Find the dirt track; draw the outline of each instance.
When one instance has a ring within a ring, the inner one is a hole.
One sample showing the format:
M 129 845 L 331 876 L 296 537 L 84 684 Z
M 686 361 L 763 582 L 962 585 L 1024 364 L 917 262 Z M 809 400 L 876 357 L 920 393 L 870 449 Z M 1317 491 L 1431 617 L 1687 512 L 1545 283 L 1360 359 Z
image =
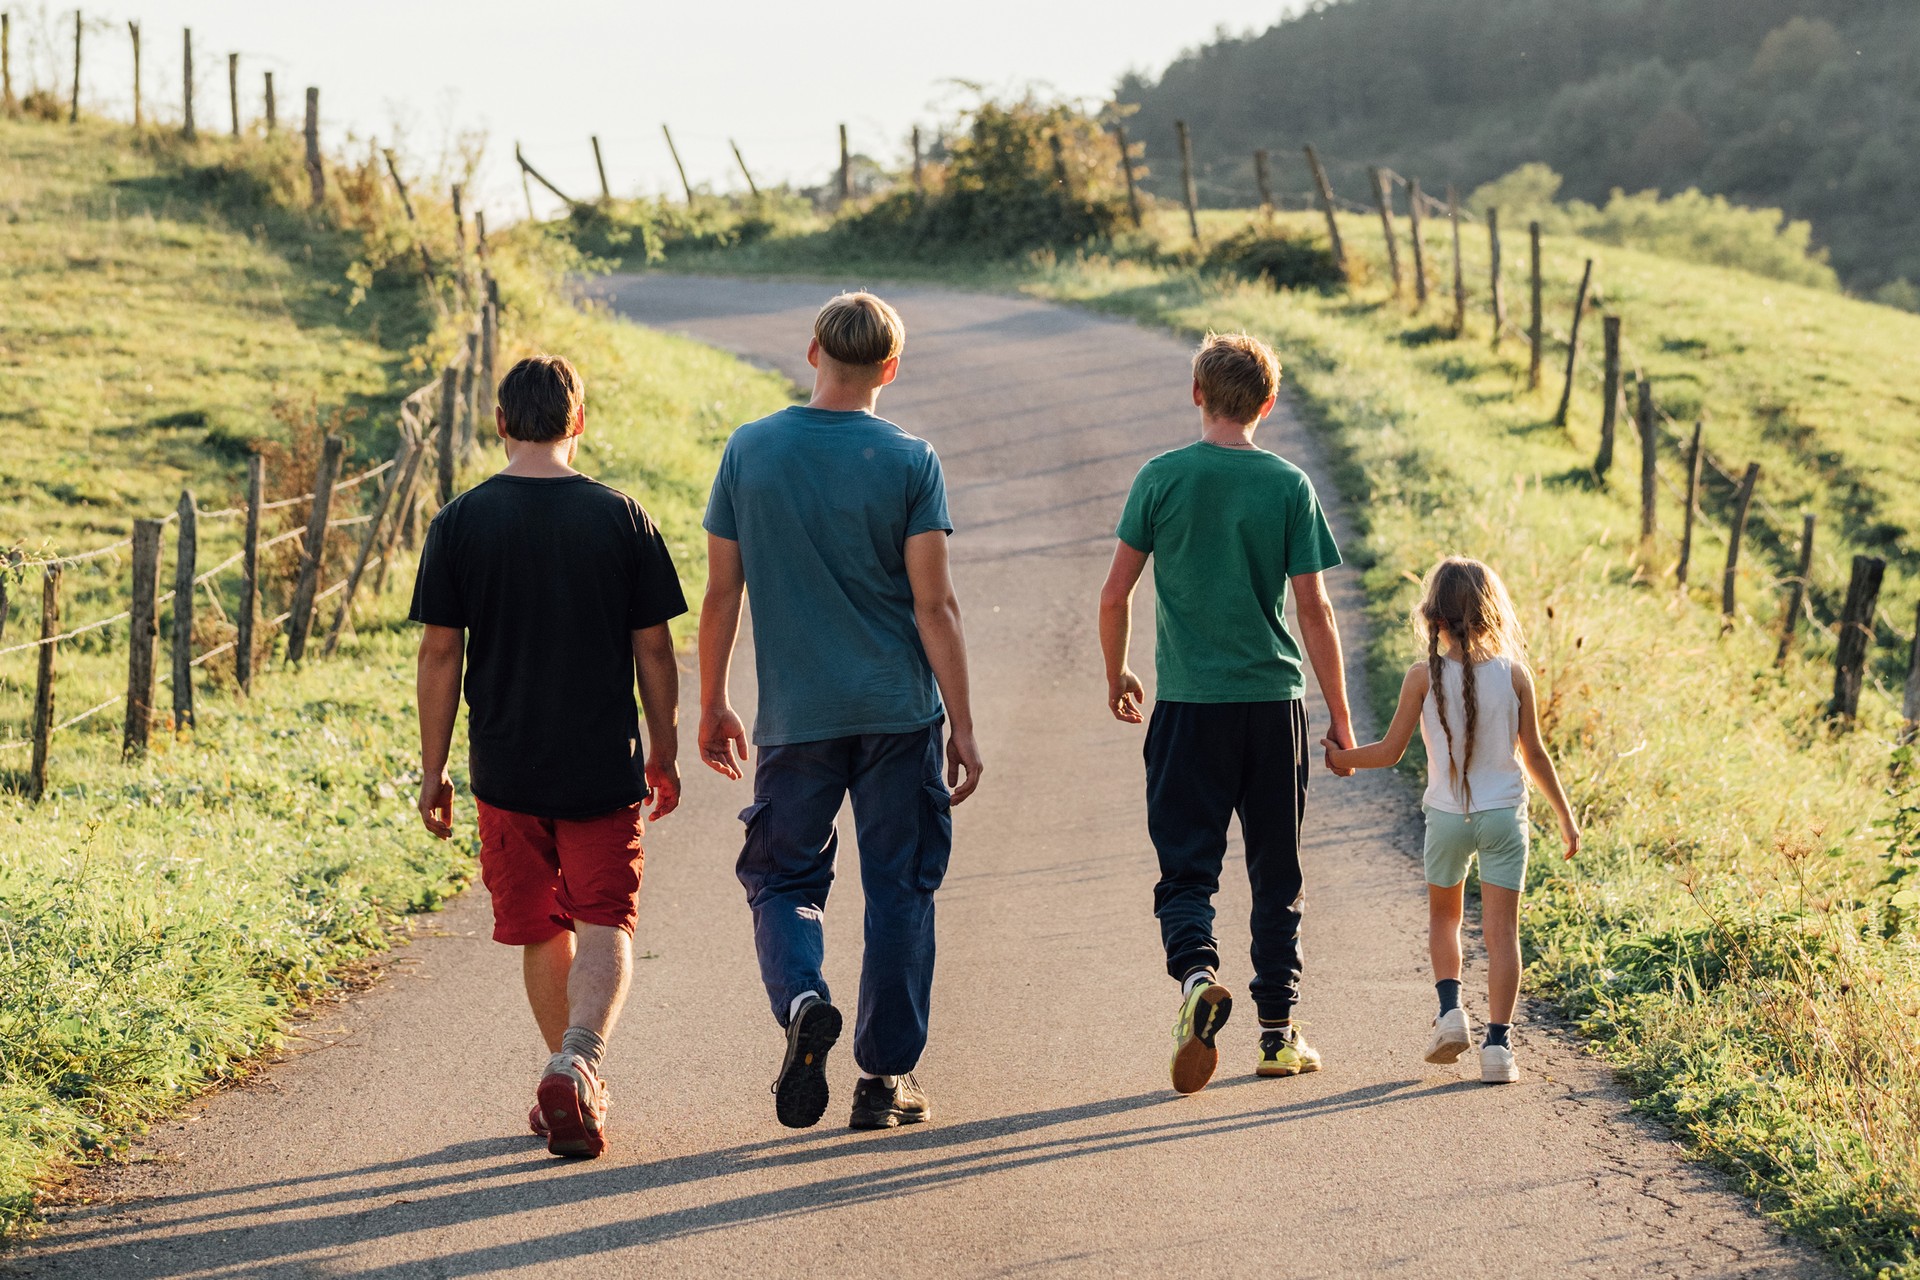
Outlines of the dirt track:
M 607 1160 L 555 1164 L 521 1128 L 540 1054 L 511 953 L 488 942 L 485 900 L 470 893 L 398 959 L 381 989 L 310 1026 L 304 1052 L 251 1087 L 214 1097 L 146 1144 L 154 1159 L 104 1179 L 102 1203 L 62 1214 L 40 1248 L 14 1263 L 27 1276 L 922 1275 L 1823 1275 L 1823 1270 L 1629 1110 L 1601 1067 L 1535 1025 L 1519 1028 L 1525 1082 L 1496 1090 L 1420 1062 L 1429 1011 L 1414 796 L 1392 776 L 1316 777 L 1309 805 L 1306 1019 L 1328 1069 L 1296 1080 L 1256 1080 L 1251 1008 L 1227 1030 L 1216 1084 L 1188 1100 L 1167 1090 L 1165 1060 L 1177 989 L 1162 974 L 1150 904 L 1154 861 L 1144 833 L 1139 733 L 1106 716 L 1092 609 L 1120 503 L 1136 466 L 1191 434 L 1183 345 L 1165 335 L 1028 301 L 921 289 L 891 290 L 910 327 L 906 369 L 882 410 L 937 445 L 947 466 L 988 778 L 957 816 L 957 848 L 944 894 L 932 1044 L 920 1073 L 937 1106 L 937 1123 L 891 1134 L 850 1135 L 841 1126 L 854 1068 L 841 1049 L 827 1124 L 799 1134 L 776 1127 L 767 1090 L 780 1047 L 755 976 L 747 912 L 731 872 L 747 790 L 690 765 L 685 807 L 651 833 L 635 989 L 609 1063 L 619 1146 Z M 648 276 L 616 279 L 606 291 L 635 320 L 686 332 L 799 376 L 809 318 L 829 287 Z M 853 992 L 861 902 L 850 861 L 829 912 L 830 980 Z M 1245 878 L 1231 864 L 1220 906 L 1229 984 L 1244 985 Z M 1334 493 L 1308 436 L 1283 412 L 1261 434 Z M 1351 656 L 1360 645 L 1355 579 L 1333 575 Z M 1485 974 L 1474 962 L 1466 986 L 1477 1008 Z

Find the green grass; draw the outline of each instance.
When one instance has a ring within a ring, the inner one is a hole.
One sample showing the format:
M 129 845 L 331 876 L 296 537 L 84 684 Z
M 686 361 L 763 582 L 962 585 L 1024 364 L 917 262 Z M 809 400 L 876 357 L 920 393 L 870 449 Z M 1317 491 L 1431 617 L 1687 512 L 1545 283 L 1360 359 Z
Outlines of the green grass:
M 118 706 L 53 738 L 48 795 L 36 806 L 22 797 L 26 752 L 0 753 L 0 1239 L 30 1222 L 34 1196 L 74 1162 L 118 1153 L 145 1122 L 212 1084 L 243 1074 L 281 1044 L 291 1012 L 408 931 L 407 913 L 434 907 L 472 875 L 472 839 L 438 843 L 419 830 L 408 565 L 400 564 L 382 596 L 365 595 L 339 655 L 292 670 L 268 651 L 249 700 L 235 695 L 226 658 L 202 668 L 195 730 L 178 736 L 159 726 L 146 759 L 122 763 Z M 410 273 L 373 264 L 376 233 L 316 226 L 252 178 L 283 160 L 254 145 L 205 144 L 192 152 L 118 128 L 0 122 L 0 169 L 10 193 L 0 269 L 0 346 L 10 377 L 0 449 L 0 542 L 32 557 L 118 541 L 132 515 L 168 511 L 185 483 L 211 508 L 234 500 L 248 439 L 295 451 L 311 447 L 315 420 L 343 423 L 364 464 L 393 447 L 392 408 L 451 344 L 451 322 L 435 325 Z M 643 330 L 567 302 L 560 273 L 575 260 L 536 232 L 496 237 L 493 260 L 506 302 L 502 357 L 544 348 L 572 355 L 588 378 L 591 426 L 580 465 L 641 499 L 665 530 L 692 598 L 704 577 L 697 522 L 722 440 L 733 425 L 789 402 L 784 381 L 693 343 Z M 64 719 L 124 688 L 127 638 L 121 623 L 59 646 L 58 714 Z M 124 609 L 127 564 L 112 557 L 71 567 L 63 594 L 67 626 Z M 35 675 L 32 651 L 0 656 L 0 743 L 25 735 Z M 14 584 L 4 645 L 38 630 L 38 579 Z M 206 522 L 200 564 L 211 565 L 238 536 L 233 522 Z M 351 227 L 361 211 L 344 204 L 332 222 Z M 369 286 L 357 302 L 348 270 Z M 274 404 L 307 405 L 276 420 Z M 464 479 L 486 474 L 489 451 Z
M 1181 231 L 1164 222 L 1125 256 L 1075 255 L 987 267 L 850 259 L 845 242 L 826 234 L 679 261 L 709 270 L 800 272 L 857 268 L 871 278 L 925 278 L 1032 293 L 1166 325 L 1184 334 L 1243 327 L 1276 343 L 1298 407 L 1333 449 L 1353 516 L 1373 624 L 1372 689 L 1385 710 L 1413 653 L 1407 621 L 1417 577 L 1445 552 L 1482 556 L 1500 568 L 1515 592 L 1531 640 L 1549 735 L 1589 834 L 1582 858 L 1563 865 L 1547 832 L 1523 919 L 1534 989 L 1568 1012 L 1629 1081 L 1642 1107 L 1671 1124 L 1694 1152 L 1730 1171 L 1781 1224 L 1825 1247 L 1853 1275 L 1920 1276 L 1920 899 L 1906 875 L 1920 864 L 1920 793 L 1896 784 L 1896 703 L 1873 688 L 1851 733 L 1823 721 L 1833 641 L 1815 630 L 1782 668 L 1773 664 L 1776 582 L 1793 546 L 1764 536 L 1742 562 L 1740 613 L 1723 634 L 1716 603 L 1724 535 L 1702 530 L 1691 592 L 1672 583 L 1680 504 L 1661 490 L 1661 533 L 1647 549 L 1638 545 L 1637 443 L 1623 424 L 1618 469 L 1604 486 L 1590 475 L 1600 406 L 1595 371 L 1584 371 L 1568 429 L 1551 425 L 1564 351 L 1550 353 L 1547 387 L 1528 392 L 1523 341 L 1494 350 L 1480 314 L 1452 338 L 1450 280 L 1423 317 L 1387 296 L 1378 223 L 1344 220 L 1350 246 L 1372 265 L 1371 280 L 1342 295 L 1288 294 L 1199 274 L 1182 263 Z M 1788 521 L 1802 502 L 1821 514 L 1826 556 L 1815 562 L 1824 605 L 1845 585 L 1836 563 L 1857 547 L 1889 553 L 1892 610 L 1910 611 L 1916 590 L 1910 531 L 1920 524 L 1920 409 L 1914 398 L 1920 319 L 1839 296 L 1612 248 L 1550 238 L 1546 247 L 1550 322 L 1563 330 L 1582 260 L 1594 255 L 1607 304 L 1624 317 L 1629 347 L 1681 428 L 1706 415 L 1709 445 L 1731 468 L 1761 460 L 1763 492 Z M 1904 672 L 1905 646 L 1882 643 L 1877 673 L 1884 683 Z M 1484 257 L 1468 256 L 1476 314 L 1485 310 Z M 1708 526 L 1721 526 L 1724 488 L 1707 493 Z M 1524 316 L 1523 276 L 1507 279 L 1514 315 Z M 1223 213 L 1206 219 L 1210 236 L 1245 222 Z M 1524 239 L 1508 244 L 1508 263 L 1524 263 Z

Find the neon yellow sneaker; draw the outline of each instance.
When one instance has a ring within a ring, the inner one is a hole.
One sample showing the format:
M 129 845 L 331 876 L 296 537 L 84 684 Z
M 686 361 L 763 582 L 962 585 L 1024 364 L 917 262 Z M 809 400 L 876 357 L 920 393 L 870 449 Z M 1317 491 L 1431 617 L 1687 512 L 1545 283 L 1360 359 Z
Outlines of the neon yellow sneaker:
M 1228 1020 L 1232 1005 L 1231 993 L 1217 983 L 1201 981 L 1183 1001 L 1172 1032 L 1176 1045 L 1170 1064 L 1172 1086 L 1180 1095 L 1192 1094 L 1205 1087 L 1216 1069 L 1218 1056 L 1214 1038 Z
M 1317 1071 L 1321 1068 L 1322 1060 L 1320 1052 L 1306 1043 L 1297 1024 L 1278 1031 L 1267 1031 L 1262 1035 L 1256 1075 L 1264 1077 L 1286 1077 Z

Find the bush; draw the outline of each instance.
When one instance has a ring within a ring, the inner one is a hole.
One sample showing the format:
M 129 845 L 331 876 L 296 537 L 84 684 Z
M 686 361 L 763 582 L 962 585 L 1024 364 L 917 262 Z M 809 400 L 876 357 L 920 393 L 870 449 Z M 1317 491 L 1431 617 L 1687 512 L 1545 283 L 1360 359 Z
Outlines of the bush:
M 1041 248 L 1074 246 L 1110 237 L 1126 213 L 1125 194 L 1117 185 L 1115 147 L 1094 118 L 1068 104 L 1044 102 L 1030 96 L 1007 103 L 984 98 L 955 122 L 944 162 L 928 166 L 925 189 L 898 190 L 842 220 L 839 231 L 865 248 L 908 252 L 962 250 L 976 256 L 1012 257 Z
M 589 257 L 611 259 L 630 265 L 645 265 L 683 254 L 729 249 L 750 245 L 775 234 L 800 228 L 813 217 L 812 205 L 802 197 L 780 190 L 742 197 L 702 197 L 691 205 L 659 198 L 574 205 L 558 229 Z
M 1202 265 L 1207 270 L 1267 284 L 1278 290 L 1311 289 L 1329 293 L 1343 289 L 1348 282 L 1329 246 L 1321 240 L 1298 233 L 1250 225 L 1209 247 Z

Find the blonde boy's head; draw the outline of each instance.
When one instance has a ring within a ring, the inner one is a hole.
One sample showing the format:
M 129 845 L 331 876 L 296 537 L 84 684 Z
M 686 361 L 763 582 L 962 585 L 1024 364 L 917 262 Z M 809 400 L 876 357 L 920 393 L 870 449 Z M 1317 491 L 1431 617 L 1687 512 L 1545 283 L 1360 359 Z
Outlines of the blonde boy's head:
M 1240 424 L 1250 423 L 1260 417 L 1277 393 L 1281 375 L 1278 359 L 1269 345 L 1245 333 L 1223 334 L 1208 334 L 1192 361 L 1193 378 L 1204 411 L 1208 416 Z
M 864 291 L 840 294 L 829 301 L 816 316 L 814 334 L 821 354 L 838 363 L 856 369 L 871 369 L 877 377 L 881 365 L 899 357 L 904 346 L 905 326 L 896 310 L 877 296 Z

